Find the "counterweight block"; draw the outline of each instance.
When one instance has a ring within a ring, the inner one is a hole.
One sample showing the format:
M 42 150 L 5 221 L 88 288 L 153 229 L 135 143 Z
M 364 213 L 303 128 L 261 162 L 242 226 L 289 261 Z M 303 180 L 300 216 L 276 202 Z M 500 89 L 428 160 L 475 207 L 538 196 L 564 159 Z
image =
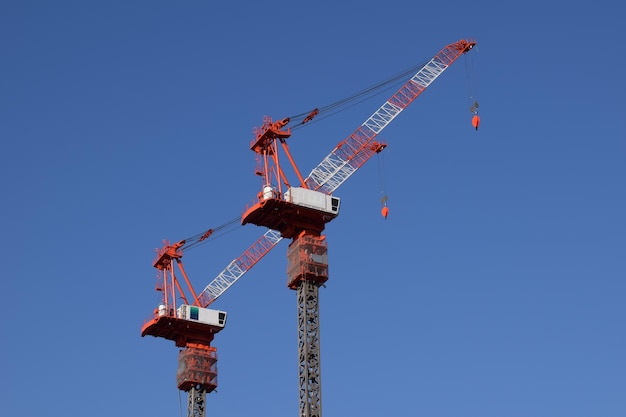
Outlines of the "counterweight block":
M 199 386 L 209 393 L 217 388 L 217 356 L 216 349 L 212 347 L 202 348 L 189 347 L 180 351 L 179 356 L 177 375 L 176 374 L 177 385 L 180 390 L 188 392 L 193 388 Z

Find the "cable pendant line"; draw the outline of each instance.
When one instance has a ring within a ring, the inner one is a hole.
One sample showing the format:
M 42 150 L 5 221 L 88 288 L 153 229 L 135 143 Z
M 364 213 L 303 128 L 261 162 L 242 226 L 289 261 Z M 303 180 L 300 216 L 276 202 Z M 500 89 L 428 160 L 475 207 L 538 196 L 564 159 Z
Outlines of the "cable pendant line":
M 343 107 L 334 107 L 333 110 L 335 111 L 324 110 L 327 114 L 321 117 L 317 117 L 308 124 L 313 124 L 321 121 L 325 119 L 347 110 L 353 107 L 374 97 L 382 94 L 385 92 L 395 89 L 404 82 L 398 81 L 397 83 L 391 84 L 387 86 L 387 88 L 369 96 L 364 97 L 360 100 L 352 103 Z M 296 130 L 304 126 L 301 122 L 293 127 L 292 126 L 292 130 Z
M 188 250 L 201 244 L 208 240 L 209 238 L 214 239 L 217 237 L 221 236 L 228 232 L 228 229 L 233 229 L 233 225 L 237 224 L 239 226 L 240 217 L 237 216 L 218 226 L 214 228 L 210 228 L 202 232 L 189 237 L 184 239 L 185 243 L 183 246 L 186 250 Z M 223 232 L 223 233 L 215 235 L 218 232 Z
M 316 114 L 322 115 L 329 112 L 336 111 L 326 117 L 336 114 L 386 91 L 406 81 L 406 78 L 425 66 L 430 61 L 426 60 L 384 80 L 370 86 L 349 96 L 327 105 L 314 110 L 302 113 L 289 117 L 290 121 L 296 122 L 292 128 L 293 129 L 299 128 L 304 124 L 303 120 L 317 110 Z M 348 107 L 342 107 L 356 100 L 357 102 Z M 323 117 L 315 120 L 316 121 L 323 119 Z
M 223 230 L 221 232 L 211 235 L 210 239 L 206 239 L 202 241 L 199 240 L 185 247 L 186 250 L 194 249 L 211 241 L 222 237 L 233 232 L 239 228 L 244 227 L 240 224 L 234 224 L 229 229 Z M 239 222 L 239 218 L 237 222 Z

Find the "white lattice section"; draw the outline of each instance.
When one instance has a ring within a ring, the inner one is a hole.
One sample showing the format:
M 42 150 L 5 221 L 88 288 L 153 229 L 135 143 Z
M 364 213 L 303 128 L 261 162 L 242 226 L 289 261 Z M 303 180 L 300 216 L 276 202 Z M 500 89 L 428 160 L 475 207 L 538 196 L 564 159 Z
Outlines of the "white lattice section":
M 394 105 L 387 101 L 371 116 L 362 124 L 377 134 L 385 128 L 403 109 L 403 108 Z
M 241 256 L 230 263 L 202 292 L 199 297 L 203 305 L 205 306 L 213 302 L 240 278 L 257 262 L 264 256 L 277 244 L 283 239 L 279 232 L 269 229 L 266 233 Z
M 308 179 L 314 181 L 316 184 L 324 186 L 323 190 L 330 194 L 358 169 L 348 164 L 348 161 L 343 159 L 333 151 L 310 173 Z
M 448 66 L 441 62 L 438 56 L 437 56 L 428 63 L 417 73 L 411 78 L 411 81 L 425 88 L 429 86 Z
M 402 101 L 402 96 L 413 90 L 424 91 L 448 66 L 441 62 L 437 55 L 424 66 L 395 94 L 364 122 L 356 133 L 368 135 L 370 141 L 378 134 L 413 100 L 411 99 L 403 105 L 396 105 L 391 102 L 395 97 Z M 349 164 L 349 159 L 345 159 L 337 152 L 341 147 L 336 147 L 308 176 L 307 181 L 313 181 L 322 189 L 329 194 L 333 192 L 359 168 Z

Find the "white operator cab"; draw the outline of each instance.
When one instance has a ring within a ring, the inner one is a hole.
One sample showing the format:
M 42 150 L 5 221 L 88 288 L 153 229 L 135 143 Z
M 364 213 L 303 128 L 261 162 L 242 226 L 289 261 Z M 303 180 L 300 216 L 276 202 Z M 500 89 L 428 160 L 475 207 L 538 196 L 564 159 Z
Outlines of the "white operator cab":
M 223 328 L 226 322 L 227 314 L 226 312 L 222 311 L 204 308 L 182 304 L 177 310 L 177 317 L 181 319 L 202 323 L 217 327 Z
M 321 211 L 336 217 L 339 213 L 340 199 L 336 197 L 317 191 L 300 187 L 290 187 L 284 194 L 285 200 L 293 204 Z

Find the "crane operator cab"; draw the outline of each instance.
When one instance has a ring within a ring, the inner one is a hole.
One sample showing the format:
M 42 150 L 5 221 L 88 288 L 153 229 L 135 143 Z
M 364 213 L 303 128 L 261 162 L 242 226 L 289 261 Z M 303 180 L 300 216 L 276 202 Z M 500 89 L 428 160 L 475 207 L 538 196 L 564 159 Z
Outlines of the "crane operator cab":
M 227 313 L 223 311 L 209 309 L 186 304 L 180 305 L 175 312 L 162 304 L 158 308 L 153 318 L 143 324 L 141 337 L 149 335 L 175 341 L 176 345 L 180 347 L 186 346 L 188 342 L 199 343 L 203 343 L 209 346 L 215 334 L 224 329 L 227 317 Z
M 291 187 L 284 193 L 285 200 L 293 204 L 317 210 L 325 213 L 334 217 L 338 215 L 339 211 L 340 199 L 336 197 L 320 192 L 300 187 Z
M 226 322 L 227 312 L 204 308 L 183 304 L 177 310 L 177 317 L 184 320 L 193 321 L 223 328 Z
M 282 195 L 271 186 L 266 186 L 259 195 L 259 200 L 246 209 L 242 217 L 242 225 L 250 223 L 280 232 L 282 237 L 291 239 L 295 237 L 300 230 L 307 230 L 320 233 L 324 230 L 324 225 L 339 215 L 340 202 L 339 198 L 322 192 L 302 187 L 291 187 Z

